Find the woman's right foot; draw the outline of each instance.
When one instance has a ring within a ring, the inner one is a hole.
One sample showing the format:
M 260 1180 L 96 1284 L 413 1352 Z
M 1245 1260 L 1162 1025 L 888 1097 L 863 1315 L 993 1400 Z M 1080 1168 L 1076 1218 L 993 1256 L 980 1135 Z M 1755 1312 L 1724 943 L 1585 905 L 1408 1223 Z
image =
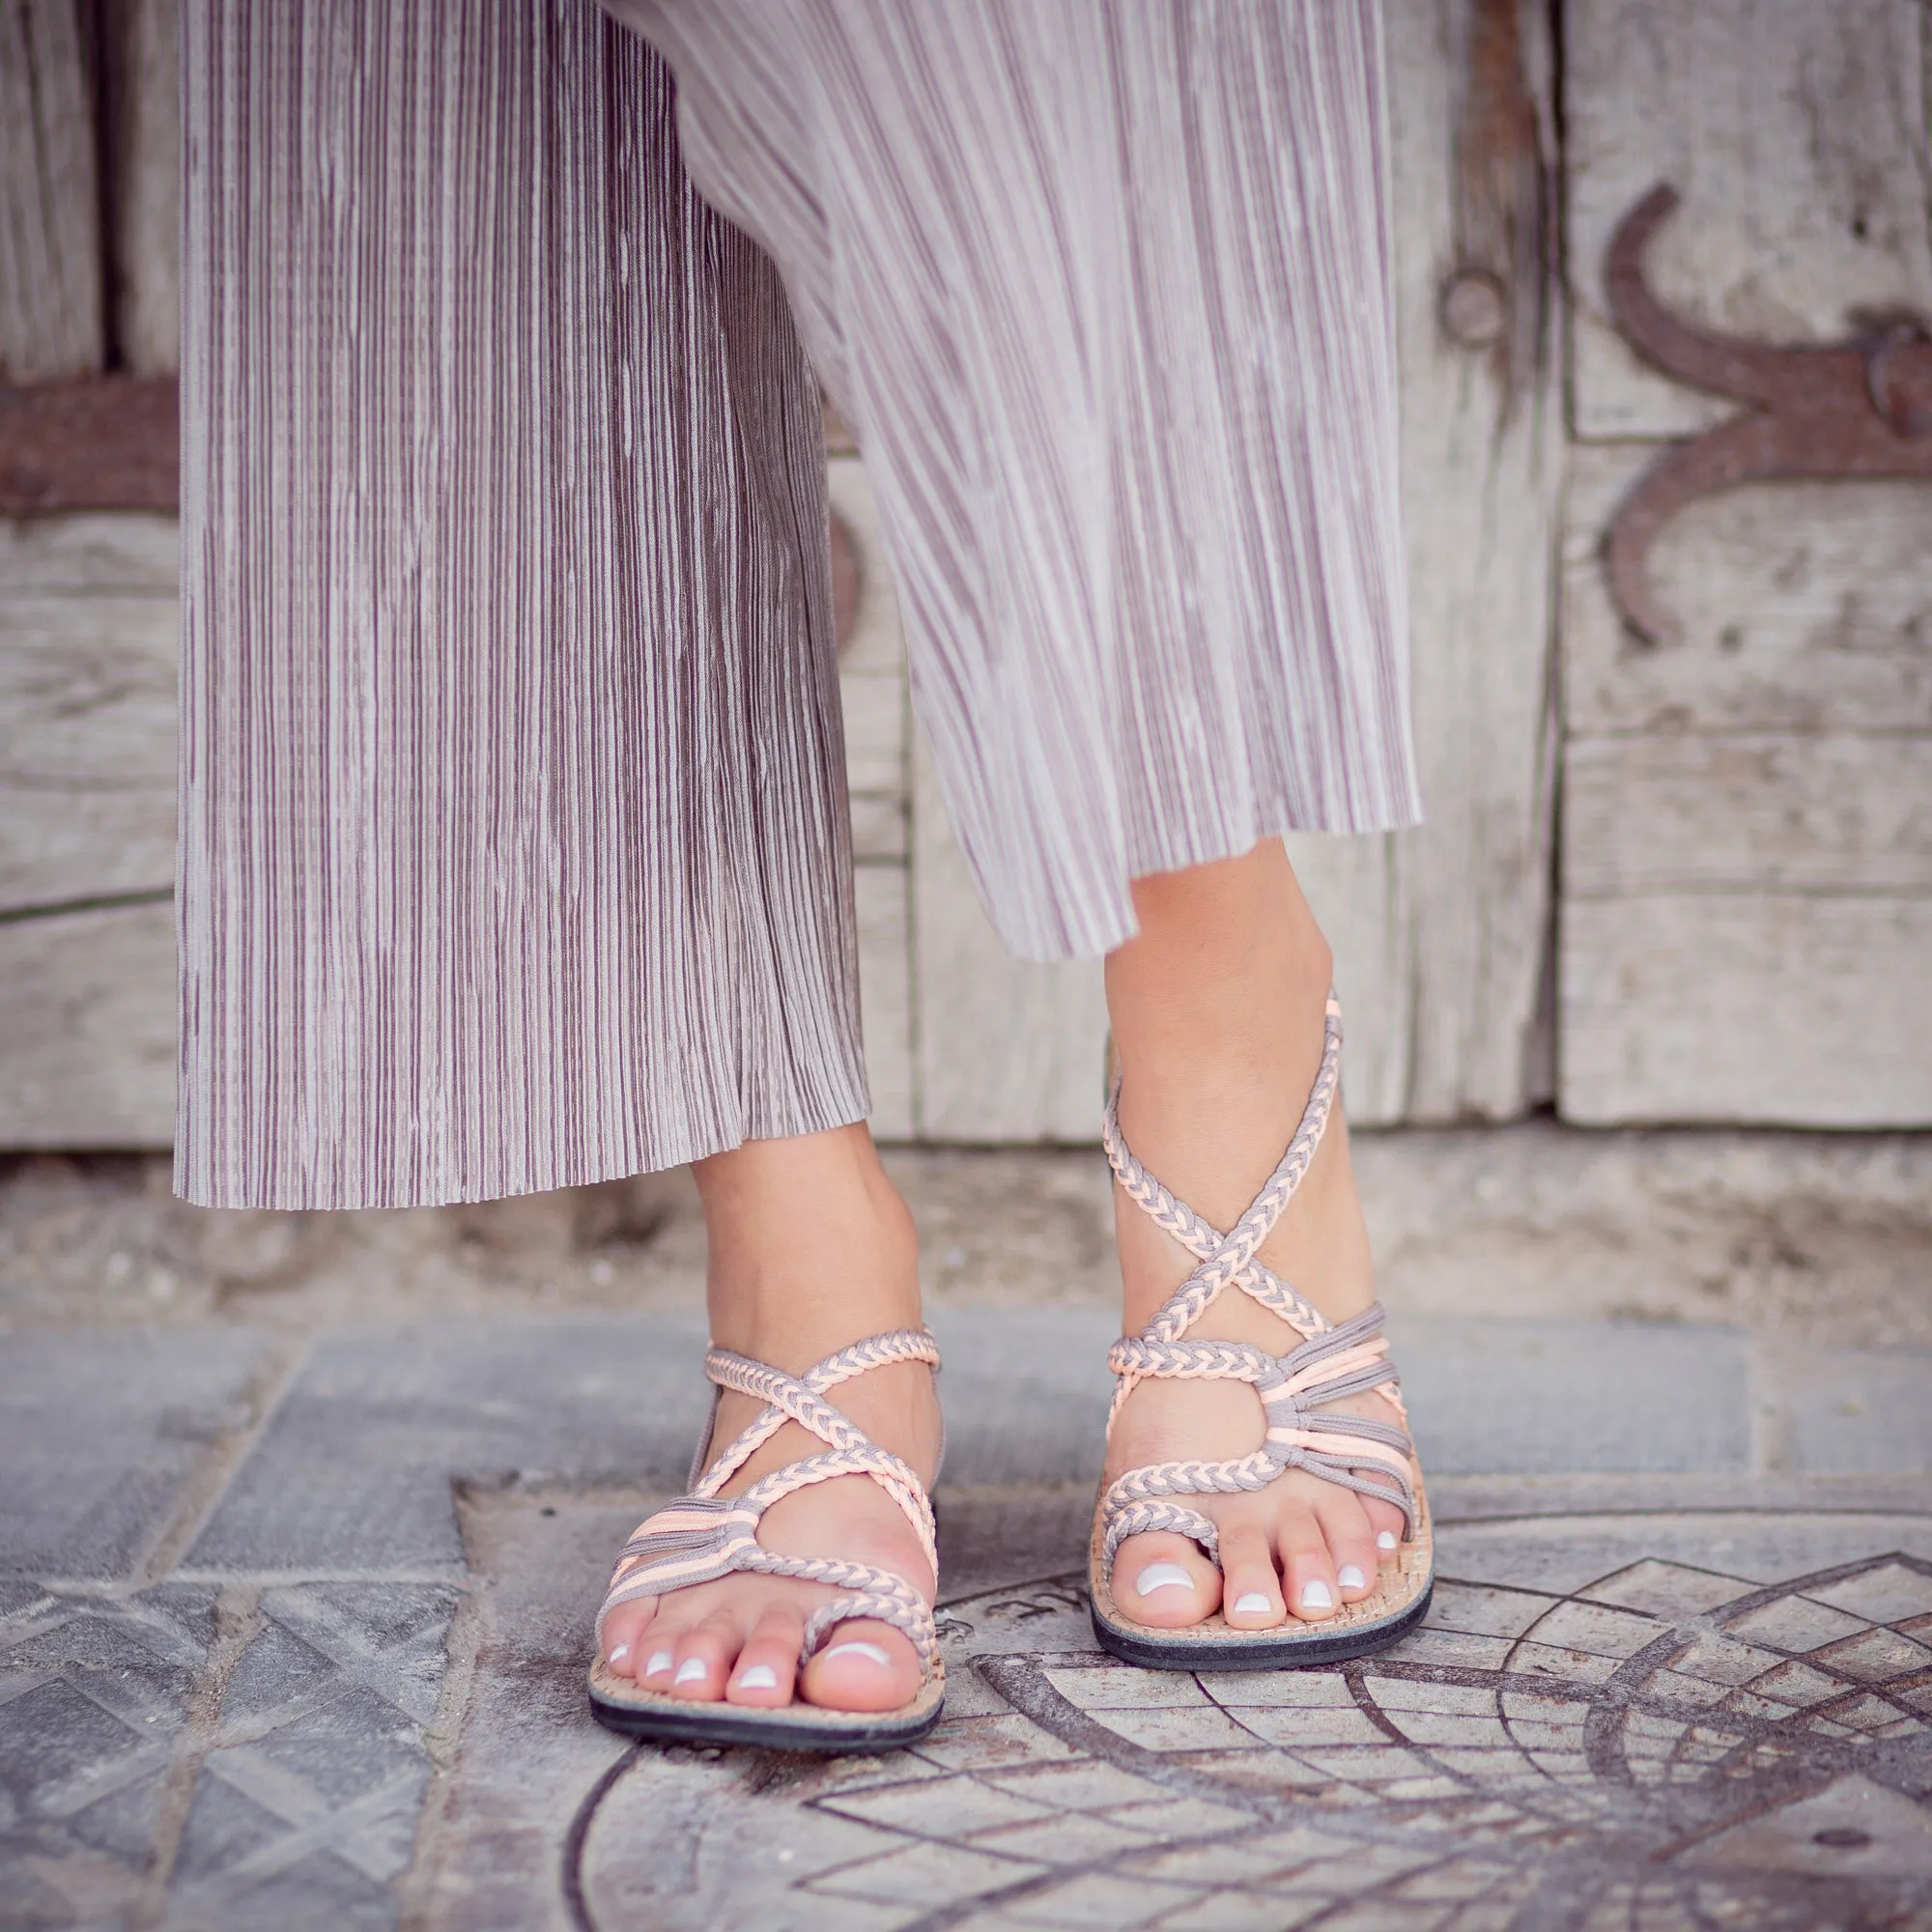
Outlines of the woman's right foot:
M 859 1126 L 783 1140 L 753 1142 L 696 1165 L 711 1238 L 709 1296 L 714 1343 L 795 1376 L 866 1336 L 921 1325 L 916 1239 L 910 1216 L 883 1173 L 866 1128 Z M 890 1624 L 859 1619 L 837 1626 L 801 1670 L 800 1653 L 808 1618 L 839 1592 L 834 1586 L 753 1573 L 738 1573 L 611 1609 L 601 1636 L 611 1671 L 675 1699 L 774 1709 L 798 1701 L 853 1713 L 894 1711 L 916 1697 L 923 1675 L 907 1635 Z M 759 1520 L 757 1539 L 770 1551 L 867 1565 L 902 1577 L 930 1605 L 937 1583 L 912 1523 L 872 1477 L 852 1474 L 802 1489 L 774 1502 Z M 901 1458 L 927 1489 L 935 1476 L 942 1435 L 934 1378 L 925 1364 L 906 1360 L 869 1369 L 828 1391 L 825 1398 L 878 1446 Z M 788 1421 L 725 1484 L 721 1493 L 733 1496 L 781 1465 L 823 1452 L 824 1442 Z M 765 1406 L 755 1398 L 727 1390 L 721 1399 L 706 1460 L 720 1453 Z

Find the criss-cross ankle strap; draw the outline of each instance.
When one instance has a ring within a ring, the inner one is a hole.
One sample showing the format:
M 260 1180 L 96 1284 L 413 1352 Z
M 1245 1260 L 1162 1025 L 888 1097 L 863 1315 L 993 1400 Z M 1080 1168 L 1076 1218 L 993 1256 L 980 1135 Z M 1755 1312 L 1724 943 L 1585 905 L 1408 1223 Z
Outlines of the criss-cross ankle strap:
M 937 1556 L 932 1508 L 918 1476 L 902 1460 L 871 1441 L 849 1418 L 823 1399 L 827 1391 L 870 1369 L 897 1362 L 922 1361 L 937 1372 L 940 1356 L 934 1337 L 923 1328 L 890 1331 L 851 1345 L 797 1377 L 732 1351 L 714 1348 L 706 1355 L 706 1374 L 715 1386 L 711 1411 L 693 1469 L 690 1492 L 647 1518 L 621 1550 L 598 1622 L 598 1634 L 613 1607 L 744 1570 L 830 1584 L 844 1593 L 816 1610 L 807 1624 L 802 1658 L 810 1658 L 835 1625 L 859 1618 L 887 1622 L 909 1637 L 928 1674 L 939 1659 L 933 1614 L 923 1598 L 906 1579 L 873 1566 L 827 1558 L 794 1558 L 767 1549 L 756 1538 L 759 1520 L 772 1503 L 808 1486 L 859 1473 L 877 1481 L 906 1517 L 935 1576 Z M 753 1453 L 788 1421 L 798 1423 L 827 1445 L 823 1452 L 787 1463 L 728 1499 L 719 1492 Z M 720 1394 L 726 1389 L 753 1396 L 766 1405 L 750 1425 L 704 1468 Z
M 1396 1424 L 1329 1411 L 1324 1405 L 1376 1388 L 1404 1413 L 1378 1303 L 1337 1326 L 1256 1257 L 1308 1169 L 1334 1107 L 1342 1039 L 1339 1005 L 1332 991 L 1327 1000 L 1321 1064 L 1294 1137 L 1273 1173 L 1231 1231 L 1220 1233 L 1149 1173 L 1126 1146 L 1119 1125 L 1120 1079 L 1114 1081 L 1103 1131 L 1109 1162 L 1124 1192 L 1197 1260 L 1197 1264 L 1141 1332 L 1115 1343 L 1108 1360 L 1118 1378 L 1109 1428 L 1130 1391 L 1144 1378 L 1234 1379 L 1255 1387 L 1266 1427 L 1261 1444 L 1246 1457 L 1217 1462 L 1167 1463 L 1132 1470 L 1111 1485 L 1101 1502 L 1106 1567 L 1125 1537 L 1166 1529 L 1192 1538 L 1218 1561 L 1218 1536 L 1210 1518 L 1173 1499 L 1183 1495 L 1259 1491 L 1294 1466 L 1400 1508 L 1412 1533 L 1415 1506 L 1410 1437 Z M 1286 1321 L 1304 1340 L 1282 1357 L 1241 1343 L 1186 1339 L 1186 1331 L 1221 1293 L 1233 1286 Z

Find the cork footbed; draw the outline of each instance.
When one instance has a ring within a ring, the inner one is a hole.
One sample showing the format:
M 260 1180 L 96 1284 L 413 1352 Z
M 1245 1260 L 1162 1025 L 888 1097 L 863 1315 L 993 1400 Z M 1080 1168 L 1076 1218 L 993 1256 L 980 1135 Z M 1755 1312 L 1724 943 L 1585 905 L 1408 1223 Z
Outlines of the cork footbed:
M 1373 1652 L 1398 1640 L 1423 1619 L 1433 1588 L 1433 1532 L 1426 1492 L 1417 1477 L 1415 1534 L 1398 1548 L 1393 1563 L 1379 1566 L 1376 1590 L 1317 1623 L 1291 1618 L 1282 1625 L 1261 1631 L 1234 1629 L 1217 1612 L 1197 1626 L 1175 1630 L 1143 1625 L 1121 1611 L 1102 1574 L 1103 1521 L 1096 1507 L 1090 1549 L 1089 1578 L 1094 1628 L 1102 1647 L 1126 1662 L 1150 1668 L 1195 1670 L 1285 1668 L 1337 1662 Z
M 642 1689 L 635 1680 L 613 1674 L 600 1656 L 587 1673 L 590 1700 L 596 1718 L 608 1727 L 641 1738 L 831 1754 L 890 1748 L 915 1743 L 937 1725 L 944 1703 L 944 1666 L 937 1663 L 916 1696 L 897 1710 L 872 1713 L 837 1711 L 799 1702 L 770 1709 L 679 1699 Z

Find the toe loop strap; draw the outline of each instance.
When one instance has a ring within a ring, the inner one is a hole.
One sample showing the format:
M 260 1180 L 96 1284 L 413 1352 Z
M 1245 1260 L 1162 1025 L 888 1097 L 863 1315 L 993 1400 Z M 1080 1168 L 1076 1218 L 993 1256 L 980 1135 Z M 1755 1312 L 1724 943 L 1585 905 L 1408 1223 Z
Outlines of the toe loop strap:
M 935 1619 L 929 1605 L 899 1579 L 882 1572 L 873 1572 L 873 1584 L 863 1584 L 820 1606 L 808 1620 L 801 1648 L 801 1662 L 818 1653 L 835 1627 L 860 1619 L 887 1623 L 907 1637 L 918 1656 L 923 1676 L 929 1676 L 939 1663 L 939 1649 Z
M 1103 1575 L 1111 1581 L 1113 1564 L 1120 1544 L 1130 1537 L 1156 1531 L 1170 1532 L 1189 1538 L 1202 1548 L 1211 1561 L 1218 1563 L 1218 1531 L 1210 1518 L 1178 1503 L 1159 1498 L 1147 1498 L 1107 1512 L 1103 1546 Z

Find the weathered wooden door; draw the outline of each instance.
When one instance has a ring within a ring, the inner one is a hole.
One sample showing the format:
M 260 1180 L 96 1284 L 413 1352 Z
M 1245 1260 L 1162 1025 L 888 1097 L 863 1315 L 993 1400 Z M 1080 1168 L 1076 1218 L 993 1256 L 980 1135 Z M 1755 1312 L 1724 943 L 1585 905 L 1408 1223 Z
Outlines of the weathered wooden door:
M 1690 1120 L 1871 1125 L 1932 1122 L 1932 384 L 1926 0 L 1386 0 L 1416 720 L 1429 823 L 1385 838 L 1295 838 L 1293 855 L 1335 943 L 1349 1031 L 1347 1097 L 1360 1122 L 1509 1118 L 1548 1099 L 1577 1122 Z M 161 1145 L 170 1134 L 172 529 L 165 518 L 90 514 L 0 521 L 0 1145 Z M 967 1142 L 1093 1138 L 1104 1033 L 1097 963 L 1037 968 L 1008 961 L 974 900 L 909 717 L 897 628 L 859 458 L 835 449 L 832 493 L 857 576 L 844 669 L 867 1041 L 882 1136 Z M 0 0 L 0 384 L 173 368 L 171 0 Z M 1612 305 L 1605 267 L 1619 230 L 1659 184 L 1678 196 L 1629 277 L 1678 336 L 1728 336 L 1747 362 L 1774 349 L 1848 344 L 1824 385 L 1738 399 L 1647 363 Z M 1619 510 L 1661 462 L 1746 414 L 1733 441 L 1773 451 L 1775 477 Z M 0 492 L 17 506 L 33 480 L 13 473 L 0 394 Z M 1631 538 L 1615 587 L 1603 554 L 1612 526 Z

